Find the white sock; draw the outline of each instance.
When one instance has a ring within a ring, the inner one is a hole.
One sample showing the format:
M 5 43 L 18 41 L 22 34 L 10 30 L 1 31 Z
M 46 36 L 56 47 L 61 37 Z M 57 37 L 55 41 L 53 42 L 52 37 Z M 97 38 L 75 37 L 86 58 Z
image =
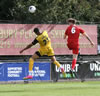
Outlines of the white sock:
M 60 69 L 64 67 L 61 65 L 60 65 L 59 69 L 60 67 Z
M 29 71 L 29 75 L 32 76 L 33 76 L 33 71 Z

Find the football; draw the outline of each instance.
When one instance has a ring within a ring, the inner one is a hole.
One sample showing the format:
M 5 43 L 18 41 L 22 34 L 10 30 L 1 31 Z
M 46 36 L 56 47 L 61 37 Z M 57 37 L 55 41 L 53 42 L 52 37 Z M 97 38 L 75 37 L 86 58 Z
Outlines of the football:
M 30 13 L 34 13 L 36 11 L 36 7 L 32 5 L 31 7 L 30 5 L 28 10 Z

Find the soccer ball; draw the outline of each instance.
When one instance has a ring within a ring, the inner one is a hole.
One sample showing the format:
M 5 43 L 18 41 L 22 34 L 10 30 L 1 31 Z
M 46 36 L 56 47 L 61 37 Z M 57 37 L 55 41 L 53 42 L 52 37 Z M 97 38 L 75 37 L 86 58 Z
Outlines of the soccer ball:
M 36 7 L 34 6 L 29 6 L 29 9 L 28 9 L 30 13 L 34 13 L 36 11 Z

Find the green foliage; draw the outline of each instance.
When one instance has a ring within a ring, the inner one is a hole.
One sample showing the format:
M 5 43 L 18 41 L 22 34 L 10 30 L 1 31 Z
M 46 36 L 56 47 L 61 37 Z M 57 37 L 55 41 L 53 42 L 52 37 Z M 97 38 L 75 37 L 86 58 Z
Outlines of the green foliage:
M 0 20 L 11 20 L 13 17 L 12 12 L 13 6 L 14 8 L 14 4 L 13 0 L 0 0 Z M 8 2 L 9 2 L 9 3 L 8 4 Z
M 78 20 L 80 24 L 84 24 L 84 21 L 89 22 L 95 22 L 99 23 L 100 21 L 100 0 L 1 0 L 0 3 L 0 20 L 12 20 L 16 22 L 23 23 L 29 23 L 38 24 L 51 23 L 53 24 L 66 23 L 66 19 L 70 17 L 74 18 Z M 33 14 L 32 14 L 28 12 L 28 8 L 31 4 L 32 5 L 36 6 L 37 9 L 35 13 Z M 98 31 L 99 35 L 98 35 L 99 37 L 98 38 L 100 38 L 100 31 Z M 99 41 L 100 44 L 100 40 L 98 39 Z M 99 28 L 100 30 L 100 27 L 98 27 Z
M 80 21 L 97 22 L 99 22 L 100 20 L 100 1 L 98 0 L 4 0 L 0 1 L 0 11 L 1 9 L 0 15 L 0 19 L 3 20 L 13 20 L 18 21 L 22 23 L 65 23 L 67 18 L 72 17 L 78 19 Z M 32 14 L 28 12 L 28 8 L 31 4 L 32 5 L 36 6 L 37 9 L 35 13 L 33 14 Z

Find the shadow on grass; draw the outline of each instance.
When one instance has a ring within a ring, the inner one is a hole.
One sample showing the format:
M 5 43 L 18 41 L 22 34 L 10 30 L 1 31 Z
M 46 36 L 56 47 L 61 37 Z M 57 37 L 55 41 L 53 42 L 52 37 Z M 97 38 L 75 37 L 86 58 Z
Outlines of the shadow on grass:
M 11 93 L 22 92 L 26 92 L 26 90 L 3 90 L 1 91 L 0 92 L 1 93 Z
M 71 87 L 66 87 L 68 88 L 64 87 L 62 88 L 54 88 L 57 90 L 84 90 L 91 89 L 95 90 L 93 89 L 99 89 L 96 87 L 73 87 L 75 88 Z

